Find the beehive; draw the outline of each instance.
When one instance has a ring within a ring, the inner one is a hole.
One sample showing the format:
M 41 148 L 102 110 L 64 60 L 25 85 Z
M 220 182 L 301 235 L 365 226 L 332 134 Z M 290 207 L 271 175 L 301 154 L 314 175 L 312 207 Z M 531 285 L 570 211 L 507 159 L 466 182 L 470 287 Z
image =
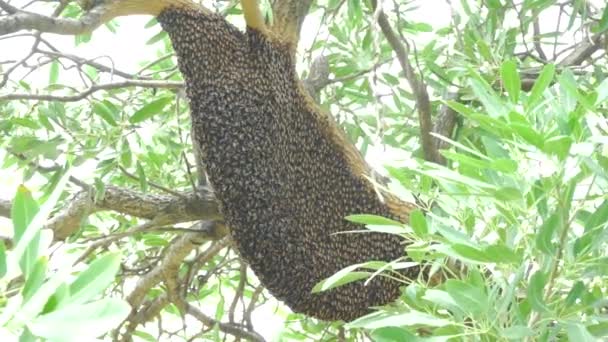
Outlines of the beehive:
M 157 18 L 169 35 L 178 57 L 179 67 L 185 79 L 191 110 L 194 143 L 200 154 L 238 251 L 269 291 L 295 311 L 326 320 L 351 320 L 368 312 L 368 307 L 385 304 L 399 297 L 401 283 L 379 276 L 365 286 L 362 281 L 317 294 L 310 293 L 313 286 L 346 266 L 371 260 L 391 261 L 404 255 L 404 241 L 394 235 L 374 233 L 340 234 L 335 233 L 363 229 L 343 219 L 348 215 L 363 213 L 406 219 L 411 207 L 376 189 L 368 179 L 370 171 L 358 152 L 326 113 L 319 110 L 303 89 L 295 71 L 291 43 L 250 28 L 243 33 L 217 15 L 185 8 L 174 7 L 164 10 Z M 420 270 L 416 267 L 405 270 L 404 276 L 415 278 Z

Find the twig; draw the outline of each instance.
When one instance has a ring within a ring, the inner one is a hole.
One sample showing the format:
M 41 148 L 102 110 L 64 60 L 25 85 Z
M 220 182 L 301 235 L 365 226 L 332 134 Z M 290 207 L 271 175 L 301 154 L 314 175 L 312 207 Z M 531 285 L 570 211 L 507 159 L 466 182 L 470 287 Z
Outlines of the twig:
M 245 339 L 249 341 L 264 342 L 265 340 L 262 336 L 255 332 L 251 332 L 246 330 L 240 326 L 235 324 L 226 323 L 220 322 L 206 315 L 201 311 L 197 308 L 191 304 L 184 301 L 181 303 L 186 312 L 198 320 L 205 325 L 211 327 L 218 326 L 221 331 L 239 338 Z
M 0 96 L 0 101 L 7 100 L 27 100 L 48 101 L 71 102 L 82 100 L 95 92 L 102 90 L 109 90 L 130 87 L 157 88 L 172 89 L 178 89 L 183 87 L 183 82 L 171 81 L 134 80 L 125 80 L 125 81 L 94 85 L 86 90 L 75 95 L 67 95 L 63 96 L 59 95 L 39 94 L 25 94 L 21 93 L 13 94 L 8 94 Z

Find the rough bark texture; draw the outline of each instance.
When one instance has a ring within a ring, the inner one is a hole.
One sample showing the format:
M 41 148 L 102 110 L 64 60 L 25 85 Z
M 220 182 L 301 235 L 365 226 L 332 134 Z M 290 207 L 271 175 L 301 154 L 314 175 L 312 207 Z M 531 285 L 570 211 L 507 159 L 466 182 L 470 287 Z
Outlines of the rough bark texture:
M 392 261 L 404 255 L 401 238 L 393 235 L 373 233 L 336 233 L 362 229 L 343 218 L 351 214 L 366 213 L 406 219 L 411 207 L 376 189 L 368 178 L 371 172 L 357 151 L 326 113 L 321 112 L 303 89 L 294 69 L 292 42 L 284 42 L 270 34 L 251 29 L 244 34 L 218 16 L 196 11 L 173 8 L 161 13 L 158 19 L 171 38 L 178 57 L 180 69 L 185 78 L 191 110 L 194 142 L 204 162 L 210 181 L 239 252 L 247 260 L 262 283 L 279 299 L 296 311 L 327 320 L 351 320 L 368 312 L 368 307 L 386 304 L 398 297 L 401 283 L 378 276 L 366 286 L 361 281 L 318 294 L 311 294 L 312 286 L 346 266 L 372 260 Z M 406 275 L 417 278 L 419 268 L 410 268 Z

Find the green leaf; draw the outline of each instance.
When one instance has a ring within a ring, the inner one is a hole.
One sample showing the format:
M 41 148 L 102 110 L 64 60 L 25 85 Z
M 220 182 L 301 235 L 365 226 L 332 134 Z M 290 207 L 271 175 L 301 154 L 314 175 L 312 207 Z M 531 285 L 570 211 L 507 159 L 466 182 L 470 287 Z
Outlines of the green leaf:
M 15 241 L 18 245 L 21 242 L 28 229 L 34 229 L 29 233 L 31 240 L 26 244 L 22 244 L 23 250 L 18 261 L 23 275 L 27 278 L 38 258 L 40 242 L 40 227 L 30 227 L 31 222 L 39 211 L 38 203 L 33 198 L 31 192 L 25 186 L 20 185 L 14 198 L 11 210 L 11 217 L 13 222 Z
M 59 63 L 57 60 L 53 60 L 53 61 L 50 65 L 49 79 L 48 83 L 51 84 L 56 84 L 58 80 L 59 72 Z
M 146 45 L 151 45 L 155 43 L 168 37 L 166 31 L 162 30 L 156 34 L 146 42 Z
M 6 248 L 4 242 L 5 241 L 0 241 L 0 281 L 7 273 L 8 268 L 7 263 L 7 259 Z
M 93 105 L 93 113 L 97 114 L 98 115 L 105 121 L 112 126 L 116 126 L 118 125 L 115 119 L 113 111 L 105 103 L 101 102 L 95 102 Z
M 24 303 L 18 310 L 19 311 L 14 320 L 19 320 L 12 323 L 16 325 L 21 324 L 25 324 L 32 321 L 43 309 L 47 303 L 49 299 L 62 284 L 64 284 L 64 280 L 68 277 L 71 271 L 71 267 L 65 267 L 63 268 L 59 268 L 56 273 L 51 276 L 51 278 L 44 282 L 37 291 L 33 292 L 31 298 Z
M 14 231 L 14 238 L 15 242 L 18 242 L 24 234 L 27 227 L 31 222 L 34 217 L 39 210 L 39 206 L 33 198 L 31 193 L 24 185 L 20 185 L 17 190 L 17 192 L 12 203 L 11 211 L 11 215 Z
M 46 275 L 48 260 L 46 257 L 40 257 L 34 265 L 32 270 L 28 276 L 22 290 L 22 295 L 25 301 L 29 300 L 34 293 L 40 288 L 44 281 L 46 277 Z
M 605 200 L 593 213 L 593 214 L 589 216 L 585 223 L 585 232 L 598 228 L 603 229 L 608 225 L 608 200 Z
M 484 290 L 481 288 L 459 280 L 449 279 L 451 280 L 446 281 L 445 286 L 447 292 L 463 311 L 468 312 L 476 316 L 480 315 L 488 310 L 488 299 Z
M 608 30 L 608 7 L 607 5 L 604 9 L 602 16 L 597 26 L 593 27 L 591 31 L 594 33 L 598 34 Z
M 164 112 L 164 108 L 173 101 L 173 97 L 167 96 L 168 97 L 163 97 L 153 101 L 145 105 L 134 113 L 129 119 L 130 123 L 138 123 L 150 118 L 156 115 Z
M 144 26 L 145 29 L 150 28 L 158 24 L 158 21 L 154 17 L 150 19 Z
M 70 170 L 67 170 L 63 176 L 59 181 L 51 194 L 39 210 L 31 220 L 16 245 L 11 256 L 16 260 L 20 261 L 28 249 L 32 247 L 32 243 L 31 242 L 39 236 L 40 230 L 43 226 L 48 216 L 53 209 L 69 178 L 70 174 Z
M 587 329 L 586 327 L 581 324 L 577 323 L 573 323 L 567 322 L 569 323 L 565 323 L 569 341 L 584 342 L 596 342 L 597 340 Z
M 493 196 L 499 200 L 502 201 L 508 201 L 521 200 L 522 196 L 521 192 L 517 189 L 512 187 L 503 187 L 493 191 L 492 192 Z
M 80 273 L 76 279 L 71 283 L 69 287 L 71 295 L 69 302 L 73 304 L 78 304 L 86 302 L 94 298 L 100 294 L 115 280 L 115 276 L 120 267 L 121 259 L 121 255 L 117 253 L 111 253 L 103 256 L 92 262 L 87 269 Z
M 428 289 L 424 292 L 423 299 L 432 303 L 440 307 L 453 312 L 458 315 L 463 315 L 464 311 L 459 306 L 446 291 L 439 290 L 433 289 Z
M 410 225 L 417 236 L 421 237 L 425 237 L 429 232 L 426 219 L 424 215 L 420 210 L 416 209 L 410 213 Z
M 349 283 L 363 279 L 367 278 L 372 274 L 369 272 L 354 271 L 361 266 L 359 264 L 355 265 L 352 265 L 344 268 L 328 278 L 320 282 L 313 287 L 312 293 L 316 293 L 326 291 L 330 289 L 344 285 Z
M 526 326 L 518 325 L 514 325 L 503 330 L 501 334 L 501 336 L 507 339 L 511 340 L 515 340 L 520 341 L 525 339 L 523 338 L 534 336 L 534 331 L 528 327 Z
M 81 305 L 69 305 L 58 310 L 39 317 L 28 324 L 29 329 L 37 336 L 58 341 L 80 341 L 84 338 L 85 339 L 95 338 L 109 331 L 119 325 L 128 315 L 131 311 L 130 305 L 123 300 L 112 298 L 107 298 L 98 301 Z
M 489 257 L 481 250 L 468 245 L 462 244 L 452 244 L 451 249 L 459 255 L 467 259 L 478 262 L 483 263 L 490 263 L 494 261 Z
M 137 173 L 140 185 L 140 187 L 143 192 L 147 192 L 148 190 L 148 183 L 146 175 L 144 169 L 139 160 L 138 160 L 136 164 Z
M 397 221 L 387 218 L 381 216 L 365 214 L 358 214 L 354 215 L 350 215 L 346 217 L 346 220 L 356 223 L 370 225 L 383 225 L 398 226 L 402 226 L 403 224 Z
M 606 78 L 597 86 L 596 91 L 597 92 L 596 105 L 602 104 L 608 97 L 608 78 Z
M 605 321 L 600 323 L 587 326 L 587 330 L 593 335 L 597 337 L 603 337 L 608 336 L 608 321 Z
M 224 315 L 225 309 L 224 311 L 224 307 L 225 301 L 224 296 L 220 296 L 220 298 L 218 303 L 216 306 L 215 316 L 214 316 L 217 321 L 220 321 Z
M 408 312 L 398 313 L 377 312 L 361 317 L 346 325 L 349 328 L 354 328 L 377 329 L 387 327 L 420 326 L 439 327 L 450 325 L 452 323 L 445 319 L 436 317 L 422 312 L 412 310 Z
M 120 154 L 120 161 L 123 166 L 128 168 L 132 165 L 133 157 L 133 155 L 129 141 L 127 137 L 123 137 L 121 141 Z
M 508 111 L 502 102 L 500 98 L 486 81 L 478 74 L 470 69 L 471 76 L 469 80 L 469 83 L 474 93 L 477 97 L 482 103 L 487 112 L 490 117 L 495 118 L 500 117 L 506 115 Z
M 497 263 L 510 263 L 517 264 L 521 261 L 521 257 L 514 251 L 505 245 L 503 244 L 495 244 L 485 247 L 483 250 L 487 258 Z
M 408 342 L 417 340 L 416 336 L 405 329 L 397 327 L 385 327 L 376 329 L 371 333 L 371 337 L 374 342 Z
M 545 152 L 551 154 L 555 155 L 561 160 L 565 160 L 569 153 L 570 148 L 573 142 L 572 137 L 563 135 L 555 136 L 548 139 L 544 142 L 543 147 Z
M 360 20 L 362 16 L 362 12 L 360 0 L 348 0 L 348 14 L 349 18 L 352 22 L 356 22 Z
M 544 301 L 544 289 L 546 282 L 546 275 L 541 271 L 536 271 L 530 278 L 527 290 L 527 298 L 530 304 L 534 310 L 543 313 L 549 311 Z
M 532 145 L 541 149 L 544 147 L 544 140 L 541 134 L 540 134 L 527 122 L 513 122 L 509 125 L 513 130 L 516 133 L 527 142 Z
M 555 246 L 552 241 L 555 233 L 560 224 L 560 215 L 557 213 L 553 213 L 548 219 L 544 221 L 540 228 L 538 230 L 536 237 L 536 245 L 539 250 L 548 255 L 553 255 L 555 251 Z
M 501 74 L 502 82 L 504 87 L 507 91 L 510 99 L 513 103 L 517 103 L 519 99 L 519 95 L 521 90 L 521 81 L 517 69 L 517 63 L 513 60 L 508 60 L 503 63 L 501 69 Z
M 506 173 L 513 173 L 517 171 L 518 170 L 518 166 L 517 162 L 511 159 L 501 158 L 497 159 L 493 159 L 490 164 L 490 168 L 495 170 L 498 171 Z
M 596 100 L 587 94 L 582 94 L 577 83 L 576 77 L 570 69 L 565 69 L 558 78 L 559 83 L 561 88 L 571 99 L 575 99 L 585 108 L 589 110 L 594 110 L 593 105 Z
M 581 297 L 586 289 L 584 282 L 583 282 L 579 280 L 573 285 L 566 298 L 564 302 L 565 306 L 569 307 L 575 304 L 577 299 L 581 298 Z
M 554 75 L 555 71 L 555 64 L 546 64 L 543 68 L 538 78 L 534 84 L 527 102 L 528 109 L 532 109 L 543 96 L 544 91 L 546 90 L 553 80 Z

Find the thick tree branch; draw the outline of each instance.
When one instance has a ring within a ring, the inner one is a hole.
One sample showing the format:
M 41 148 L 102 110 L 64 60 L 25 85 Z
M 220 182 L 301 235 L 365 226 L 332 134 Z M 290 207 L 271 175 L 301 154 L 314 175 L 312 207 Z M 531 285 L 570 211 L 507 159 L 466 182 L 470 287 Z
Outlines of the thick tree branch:
M 102 198 L 95 203 L 93 196 L 89 190 L 84 190 L 76 194 L 64 209 L 50 219 L 45 227 L 53 231 L 56 240 L 63 240 L 77 231 L 80 227 L 80 223 L 89 215 L 93 213 L 108 210 L 153 221 L 155 226 L 163 226 L 186 222 L 201 220 L 222 220 L 217 203 L 213 194 L 209 189 L 203 188 L 196 192 L 186 193 L 179 197 L 153 194 L 147 194 L 128 189 L 111 186 L 107 186 Z M 0 201 L 0 216 L 10 217 L 10 201 Z
M 176 284 L 178 271 L 186 257 L 201 244 L 205 242 L 206 237 L 196 233 L 189 233 L 175 238 L 173 242 L 165 249 L 161 261 L 149 272 L 139 278 L 135 287 L 126 298 L 133 310 L 124 323 L 124 332 L 120 341 L 130 341 L 132 334 L 140 324 L 146 323 L 151 317 L 150 313 L 159 311 L 171 301 L 182 297 L 176 294 L 179 289 Z M 167 282 L 173 285 L 168 293 L 166 300 L 154 300 L 143 302 L 146 296 L 152 288 L 158 285 L 163 279 Z M 224 248 L 228 245 L 230 241 L 229 237 L 226 237 L 213 243 L 204 253 L 201 264 L 205 264 Z M 202 223 L 205 229 L 215 229 L 216 221 L 207 221 Z
M 288 37 L 297 42 L 303 22 L 309 10 L 313 0 L 273 0 L 272 5 L 274 20 L 272 28 L 273 31 L 285 37 Z
M 10 14 L 16 13 L 18 10 L 19 9 L 11 5 L 4 1 L 0 1 L 0 9 L 1 9 Z
M 440 114 L 435 121 L 432 131 L 434 134 L 445 137 L 452 137 L 455 128 L 458 121 L 458 114 L 450 107 L 444 104 L 441 108 Z M 450 144 L 446 141 L 435 137 L 433 140 L 433 150 L 436 151 L 436 158 L 435 162 L 442 165 L 446 165 L 446 160 L 444 156 L 439 153 L 439 151 L 449 148 Z M 458 92 L 449 92 L 445 99 L 446 101 L 457 100 L 458 96 Z
M 143 303 L 145 296 L 151 288 L 161 282 L 166 275 L 170 275 L 175 272 L 183 262 L 184 258 L 194 249 L 206 240 L 202 239 L 200 234 L 193 233 L 189 233 L 178 237 L 174 241 L 165 251 L 163 258 L 159 264 L 151 271 L 139 279 L 134 289 L 126 298 L 126 299 L 135 310 Z M 229 237 L 226 237 L 221 240 L 214 243 L 205 253 L 205 260 L 209 260 L 229 244 Z M 213 221 L 206 224 L 214 225 Z
M 148 1 L 136 0 L 81 0 L 80 3 L 87 12 L 78 19 L 58 18 L 13 8 L 6 11 L 10 13 L 10 15 L 0 19 L 0 36 L 23 30 L 36 30 L 40 32 L 45 32 L 66 35 L 75 35 L 89 33 L 102 24 L 116 17 L 122 16 L 142 14 L 157 15 L 166 8 L 172 6 L 178 6 L 208 12 L 207 9 L 190 0 L 152 0 Z

